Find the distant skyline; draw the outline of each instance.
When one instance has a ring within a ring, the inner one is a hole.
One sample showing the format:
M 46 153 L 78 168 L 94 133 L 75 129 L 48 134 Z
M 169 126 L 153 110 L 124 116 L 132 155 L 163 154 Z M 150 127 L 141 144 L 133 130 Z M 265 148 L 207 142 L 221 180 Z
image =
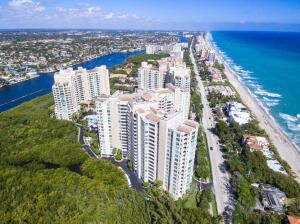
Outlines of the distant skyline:
M 146 30 L 151 29 L 162 30 L 265 30 L 300 31 L 300 0 L 242 0 L 205 0 L 179 0 L 154 0 L 150 1 L 142 0 L 118 0 L 108 1 L 96 0 L 84 1 L 68 0 L 64 1 L 54 0 L 0 0 L 0 29 L 41 28 L 67 28 L 76 29 L 80 28 L 91 29 L 141 29 Z

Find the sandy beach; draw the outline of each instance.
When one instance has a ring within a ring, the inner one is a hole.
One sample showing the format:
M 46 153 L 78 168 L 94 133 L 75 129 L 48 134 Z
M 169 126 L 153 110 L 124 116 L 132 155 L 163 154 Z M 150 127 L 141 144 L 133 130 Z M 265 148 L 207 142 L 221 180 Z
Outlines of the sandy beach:
M 295 175 L 298 182 L 300 182 L 300 152 L 289 137 L 287 136 L 277 122 L 272 119 L 272 118 L 264 109 L 259 103 L 256 98 L 253 97 L 246 86 L 239 80 L 231 69 L 226 63 L 220 55 L 217 55 L 217 59 L 223 63 L 225 67 L 225 74 L 232 85 L 237 91 L 240 95 L 241 99 L 250 109 L 252 113 L 257 119 L 261 127 L 264 129 L 279 153 L 280 157 L 288 163 Z

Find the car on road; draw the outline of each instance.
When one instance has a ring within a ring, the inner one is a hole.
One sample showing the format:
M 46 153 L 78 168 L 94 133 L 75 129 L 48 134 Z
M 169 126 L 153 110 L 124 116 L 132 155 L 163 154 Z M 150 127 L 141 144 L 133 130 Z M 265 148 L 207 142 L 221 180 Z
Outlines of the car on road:
M 210 150 L 213 150 L 213 147 L 210 147 Z

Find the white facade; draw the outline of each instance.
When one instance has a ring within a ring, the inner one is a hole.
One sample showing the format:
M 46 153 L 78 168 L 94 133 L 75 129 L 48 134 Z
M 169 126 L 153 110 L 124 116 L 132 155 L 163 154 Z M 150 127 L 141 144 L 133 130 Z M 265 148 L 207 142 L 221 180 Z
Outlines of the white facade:
M 190 97 L 191 97 L 190 93 L 190 89 L 186 89 L 175 87 L 174 90 L 175 94 L 174 95 L 174 108 L 178 111 L 182 111 L 184 119 L 188 119 L 189 115 L 190 107 Z
M 57 119 L 71 120 L 73 114 L 77 112 L 80 108 L 80 102 L 91 100 L 97 96 L 103 94 L 110 95 L 109 78 L 109 74 L 108 70 L 105 66 L 101 66 L 91 70 L 87 70 L 80 67 L 75 71 L 71 68 L 65 70 L 61 70 L 54 75 L 54 83 L 52 87 L 55 104 L 55 115 Z
M 138 71 L 138 88 L 144 90 L 153 90 L 165 87 L 170 83 L 177 87 L 186 89 L 190 89 L 190 78 L 191 72 L 190 68 L 187 68 L 185 63 L 180 59 L 172 57 L 168 57 L 162 59 L 158 61 L 159 65 L 157 68 L 150 64 L 146 62 L 142 62 L 141 66 Z
M 124 94 L 117 92 L 111 96 L 103 96 L 96 98 L 96 108 L 97 112 L 100 147 L 102 156 L 107 157 L 112 156 L 114 147 L 122 149 L 124 155 L 128 154 L 133 164 L 133 168 L 141 180 L 148 182 L 153 182 L 156 180 L 161 180 L 168 183 L 164 184 L 164 188 L 170 191 L 175 198 L 181 197 L 189 187 L 193 171 L 193 167 L 197 135 L 198 124 L 192 121 L 187 120 L 184 110 L 176 110 L 186 104 L 189 109 L 189 91 L 183 90 L 173 87 L 152 91 L 144 91 L 131 94 Z M 169 133 L 177 137 L 173 139 L 168 139 Z M 170 157 L 171 154 L 177 157 Z M 178 157 L 180 157 L 180 161 L 177 161 Z M 168 175 L 162 175 L 168 172 Z
M 146 54 L 155 54 L 161 50 L 161 47 L 158 45 L 146 45 Z
M 152 90 L 160 88 L 164 87 L 163 86 L 164 78 L 163 74 L 158 70 L 160 69 L 155 68 L 150 64 L 149 64 L 146 62 L 142 62 L 141 66 L 138 70 L 138 87 L 139 89 L 148 90 Z
M 244 105 L 238 102 L 232 101 L 227 103 L 227 111 L 229 116 L 229 120 L 232 122 L 236 122 L 240 125 L 243 125 L 247 123 L 251 120 L 251 117 L 249 113 Z
M 172 84 L 176 86 L 176 87 L 185 88 L 189 89 L 190 87 L 190 77 L 191 71 L 189 68 L 188 69 L 184 63 L 180 65 L 176 65 L 172 67 L 170 67 L 170 71 L 169 71 L 171 76 Z
M 96 103 L 96 108 L 98 127 L 98 131 L 101 154 L 104 157 L 109 157 L 113 155 L 113 148 L 123 149 L 123 154 L 127 155 L 128 134 L 127 136 L 128 122 L 128 102 L 121 92 L 117 91 L 111 96 L 106 96 L 104 95 L 96 98 L 95 105 Z
M 199 127 L 197 123 L 192 121 L 185 121 L 177 122 L 168 128 L 167 136 L 167 140 L 166 161 L 164 168 L 165 172 L 164 179 L 164 188 L 170 192 L 176 199 L 183 196 L 189 188 L 192 181 L 195 154 L 196 150 L 198 127 Z
M 80 106 L 78 101 L 77 101 L 75 89 L 73 88 L 71 78 L 71 74 L 67 73 L 59 77 L 58 76 L 57 74 L 54 75 L 54 79 L 55 83 L 52 87 L 54 99 L 55 101 L 55 117 L 58 119 L 67 120 L 71 120 L 74 113 L 79 110 Z

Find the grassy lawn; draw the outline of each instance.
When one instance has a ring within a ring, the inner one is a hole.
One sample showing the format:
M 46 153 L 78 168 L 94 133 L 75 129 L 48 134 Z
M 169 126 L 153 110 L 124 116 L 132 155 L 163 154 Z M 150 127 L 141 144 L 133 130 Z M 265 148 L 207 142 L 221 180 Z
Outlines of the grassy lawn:
M 214 194 L 214 198 L 211 204 L 212 204 L 212 208 L 213 214 L 214 217 L 218 216 L 217 206 L 215 196 Z
M 203 134 L 206 146 L 207 154 L 207 158 L 209 165 L 209 172 L 210 170 L 209 174 L 209 178 L 212 182 L 213 178 L 212 173 L 211 162 L 210 157 L 208 144 L 207 139 L 206 133 L 204 131 Z
M 187 198 L 185 203 L 184 206 L 186 208 L 197 208 L 196 200 L 196 196 L 197 192 L 194 192 L 190 194 L 188 198 Z
M 192 182 L 189 192 L 190 192 L 186 198 L 185 197 L 184 203 L 184 207 L 187 208 L 197 208 L 196 197 L 198 191 L 199 191 L 198 187 L 196 183 Z

